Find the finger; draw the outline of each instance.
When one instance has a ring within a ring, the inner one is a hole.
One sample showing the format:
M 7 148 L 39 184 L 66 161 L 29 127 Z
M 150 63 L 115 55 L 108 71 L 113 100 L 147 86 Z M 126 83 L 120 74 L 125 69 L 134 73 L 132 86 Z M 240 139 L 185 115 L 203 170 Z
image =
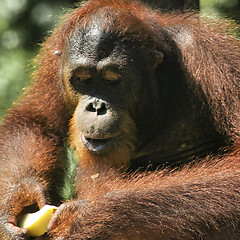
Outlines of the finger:
M 43 186 L 39 185 L 37 185 L 35 189 L 35 191 L 36 197 L 35 195 L 36 202 L 38 205 L 39 209 L 40 209 L 45 205 L 46 205 L 49 199 L 48 195 L 44 189 Z
M 15 226 L 16 225 L 10 222 L 8 223 L 7 224 L 7 228 L 9 232 L 18 237 L 18 239 L 22 238 L 23 239 L 27 239 L 29 237 L 28 230 L 26 229 Z
M 58 224 L 60 217 L 62 207 L 61 210 L 59 206 L 59 208 L 53 215 L 49 223 L 47 228 L 47 232 L 51 231 L 54 227 L 54 226 L 58 225 Z

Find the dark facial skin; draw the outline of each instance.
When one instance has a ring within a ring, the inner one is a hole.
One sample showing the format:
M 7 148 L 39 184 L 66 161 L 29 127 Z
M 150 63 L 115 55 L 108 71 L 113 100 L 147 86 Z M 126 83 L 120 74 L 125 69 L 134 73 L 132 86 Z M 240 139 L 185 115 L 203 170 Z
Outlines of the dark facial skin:
M 64 77 L 66 85 L 71 89 L 76 100 L 77 106 L 75 111 L 77 127 L 81 135 L 81 140 L 85 147 L 93 154 L 104 154 L 110 151 L 122 138 L 122 134 L 124 126 L 130 118 L 134 123 L 136 119 L 141 113 L 145 107 L 145 103 L 141 102 L 141 95 L 148 94 L 154 95 L 155 89 L 143 93 L 144 89 L 143 83 L 145 79 L 149 79 L 148 83 L 151 87 L 151 80 L 153 81 L 153 74 L 154 70 L 153 57 L 146 55 L 146 50 L 141 50 L 138 43 L 118 38 L 111 33 L 107 33 L 103 30 L 97 24 L 93 24 L 90 28 L 85 31 L 76 31 L 69 40 L 67 48 L 68 53 L 65 57 L 65 62 Z M 154 97 L 148 97 L 150 101 Z
M 130 153 L 132 159 L 140 158 L 133 163 L 138 163 L 136 167 L 150 163 L 143 157 L 152 154 L 151 158 L 153 165 L 156 158 L 156 167 L 162 159 L 164 163 L 176 161 L 181 154 L 181 159 L 192 156 L 191 148 L 196 150 L 207 139 L 214 139 L 219 138 L 214 131 L 206 128 L 204 120 L 200 121 L 203 117 L 197 116 L 196 112 L 201 112 L 201 109 L 197 110 L 192 96 L 188 94 L 188 88 L 182 78 L 182 71 L 176 66 L 177 56 L 165 52 L 170 51 L 172 43 L 163 41 L 159 52 L 152 46 L 147 47 L 135 39 L 119 36 L 115 33 L 107 32 L 97 21 L 92 23 L 84 30 L 75 30 L 69 39 L 64 56 L 64 70 L 63 68 L 65 86 L 68 90 L 70 102 L 74 102 L 75 128 L 75 135 L 89 152 L 95 155 L 106 156 L 119 149 L 121 144 L 127 146 L 132 145 Z M 199 149 L 201 155 L 208 147 L 208 142 L 205 147 Z

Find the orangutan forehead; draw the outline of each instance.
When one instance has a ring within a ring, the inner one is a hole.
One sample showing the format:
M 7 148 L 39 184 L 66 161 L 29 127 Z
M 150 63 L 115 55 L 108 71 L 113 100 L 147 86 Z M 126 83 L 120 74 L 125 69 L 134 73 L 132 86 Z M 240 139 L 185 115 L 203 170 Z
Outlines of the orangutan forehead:
M 75 45 L 86 42 L 89 44 L 90 42 L 93 46 L 94 45 L 102 44 L 108 40 L 114 41 L 113 40 L 115 34 L 109 32 L 108 29 L 103 26 L 101 21 L 100 20 L 96 20 L 98 21 L 93 22 L 87 26 L 81 29 L 82 28 L 77 29 L 73 32 L 69 38 L 68 45 L 70 46 Z
M 73 57 L 76 58 L 79 56 L 86 56 L 89 58 L 97 58 L 95 57 L 103 58 L 107 57 L 117 51 L 119 54 L 119 47 L 121 41 L 117 36 L 112 33 L 108 32 L 100 25 L 97 22 L 86 28 L 84 30 L 79 30 L 75 31 L 73 35 L 69 38 L 67 47 L 68 49 L 68 55 Z
M 111 29 L 111 31 L 109 27 L 111 23 L 104 18 L 103 19 L 99 18 L 94 18 L 82 29 L 79 28 L 74 31 L 68 39 L 67 47 L 69 56 L 74 55 L 77 57 L 76 54 L 82 56 L 82 55 L 90 57 L 94 57 L 99 56 L 100 58 L 104 58 L 114 54 L 114 53 L 121 54 L 121 57 L 124 57 L 125 53 L 129 56 L 132 52 L 140 50 L 141 46 L 145 46 L 145 49 L 147 44 L 144 44 L 144 41 L 139 41 L 138 38 L 133 38 L 131 34 L 127 32 L 125 33 L 121 33 L 117 30 Z M 103 23 L 108 22 L 105 24 Z
M 135 14 L 129 12 L 125 9 L 110 7 L 109 6 L 101 8 L 96 11 L 86 15 L 80 20 L 79 27 L 71 34 L 74 36 L 76 32 L 80 32 L 80 34 L 86 35 L 90 35 L 92 39 L 94 36 L 95 38 L 91 40 L 100 40 L 104 36 L 105 40 L 107 37 L 116 38 L 114 37 L 141 41 L 142 42 L 149 41 L 155 33 L 151 31 L 152 27 L 147 26 L 146 22 L 144 22 Z

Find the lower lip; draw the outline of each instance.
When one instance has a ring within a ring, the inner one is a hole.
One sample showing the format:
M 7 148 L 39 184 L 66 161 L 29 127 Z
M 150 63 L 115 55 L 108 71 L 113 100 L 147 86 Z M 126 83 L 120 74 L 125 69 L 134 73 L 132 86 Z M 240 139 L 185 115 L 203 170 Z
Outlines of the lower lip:
M 114 141 L 113 140 L 112 138 L 106 139 L 94 139 L 86 138 L 86 137 L 82 135 L 82 141 L 84 145 L 88 150 L 89 151 L 95 154 L 100 154 L 105 152 L 110 144 Z

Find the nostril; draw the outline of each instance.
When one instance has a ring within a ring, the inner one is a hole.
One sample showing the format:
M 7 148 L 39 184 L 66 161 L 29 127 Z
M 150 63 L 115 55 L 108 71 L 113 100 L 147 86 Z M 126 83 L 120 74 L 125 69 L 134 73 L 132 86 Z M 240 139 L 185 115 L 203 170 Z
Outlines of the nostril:
M 103 102 L 99 105 L 101 106 L 97 108 L 97 115 L 102 115 L 106 114 L 107 111 L 106 106 L 104 102 Z
M 86 108 L 87 111 L 92 112 L 96 112 L 96 109 L 93 107 L 93 103 L 92 103 L 88 104 L 88 106 Z
M 102 115 L 106 114 L 107 110 L 107 108 L 105 102 L 104 102 L 100 100 L 95 100 L 91 102 L 86 106 L 86 110 L 89 112 L 93 112 L 94 113 L 96 112 L 97 115 Z

